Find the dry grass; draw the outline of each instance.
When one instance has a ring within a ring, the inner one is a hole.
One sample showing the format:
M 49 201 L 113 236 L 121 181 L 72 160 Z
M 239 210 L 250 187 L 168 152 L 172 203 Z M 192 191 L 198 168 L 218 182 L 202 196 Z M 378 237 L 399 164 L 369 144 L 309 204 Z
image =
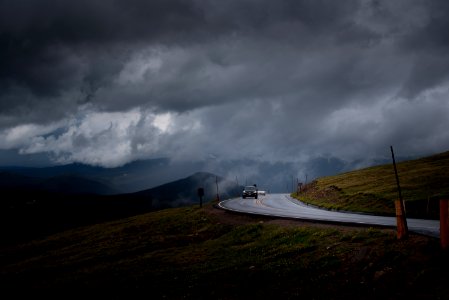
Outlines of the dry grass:
M 304 222 L 276 224 L 273 219 L 236 215 L 220 212 L 208 205 L 202 208 L 192 207 L 165 210 L 92 226 L 71 230 L 25 244 L 15 245 L 0 249 L 0 280 L 4 291 L 24 292 L 37 291 L 48 293 L 64 291 L 113 293 L 114 298 L 129 298 L 132 293 L 138 292 L 155 299 L 221 299 L 274 298 L 289 299 L 301 297 L 319 299 L 363 298 L 371 299 L 419 296 L 443 299 L 449 291 L 445 282 L 449 277 L 447 255 L 439 249 L 438 239 L 414 235 L 404 241 L 397 241 L 392 229 L 348 228 L 312 225 Z
M 357 211 L 385 215 L 394 215 L 394 200 L 399 198 L 393 164 L 367 168 L 332 176 L 320 178 L 307 186 L 305 192 L 299 195 L 298 199 L 309 203 L 328 208 L 352 211 Z M 406 203 L 407 215 L 411 217 L 426 218 L 438 218 L 438 200 L 449 196 L 449 151 L 441 154 L 420 159 L 402 162 L 397 164 L 398 171 L 403 198 Z

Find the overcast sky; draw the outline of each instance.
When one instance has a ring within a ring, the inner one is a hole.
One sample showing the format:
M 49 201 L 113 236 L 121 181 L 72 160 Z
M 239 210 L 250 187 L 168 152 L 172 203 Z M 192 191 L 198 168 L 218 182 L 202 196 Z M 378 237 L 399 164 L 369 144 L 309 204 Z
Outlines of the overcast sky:
M 5 163 L 14 156 L 26 162 L 29 157 L 48 158 L 55 164 L 77 162 L 106 167 L 115 167 L 139 159 L 165 157 L 181 161 L 254 159 L 263 162 L 299 162 L 321 156 L 333 156 L 345 160 L 386 157 L 392 144 L 400 155 L 425 155 L 449 150 L 449 1 L 417 0 L 275 0 L 115 0 L 0 0 L 0 162 Z

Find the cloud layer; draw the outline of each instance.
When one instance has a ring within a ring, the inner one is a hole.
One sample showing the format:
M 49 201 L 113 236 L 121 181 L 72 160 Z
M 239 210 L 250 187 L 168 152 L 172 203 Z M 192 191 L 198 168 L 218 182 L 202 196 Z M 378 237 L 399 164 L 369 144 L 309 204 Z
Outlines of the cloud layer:
M 48 153 L 55 163 L 79 162 L 109 167 L 119 166 L 138 159 L 168 157 L 177 160 L 228 160 L 253 159 L 265 162 L 299 162 L 321 156 L 333 156 L 349 161 L 363 158 L 370 159 L 387 155 L 391 144 L 405 155 L 429 154 L 449 149 L 449 84 L 449 4 L 445 1 L 365 0 L 323 1 L 301 0 L 264 1 L 242 0 L 224 1 L 200 0 L 64 1 L 0 0 L 0 149 L 27 154 Z

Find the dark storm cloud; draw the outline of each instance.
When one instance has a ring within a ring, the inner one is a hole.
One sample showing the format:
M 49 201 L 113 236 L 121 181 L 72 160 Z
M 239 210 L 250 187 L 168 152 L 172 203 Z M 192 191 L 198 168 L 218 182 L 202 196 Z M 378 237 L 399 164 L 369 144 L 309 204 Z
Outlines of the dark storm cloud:
M 129 57 L 130 53 L 143 46 L 155 43 L 170 46 L 196 43 L 208 47 L 208 41 L 224 35 L 235 34 L 246 38 L 263 34 L 272 39 L 278 39 L 283 45 L 285 36 L 297 43 L 308 43 L 313 34 L 323 34 L 342 23 L 355 2 L 350 1 L 343 5 L 330 2 L 323 6 L 319 1 L 287 1 L 276 4 L 269 1 L 228 1 L 224 3 L 212 1 L 77 1 L 1 1 L 0 35 L 1 65 L 0 77 L 3 95 L 18 86 L 25 88 L 42 101 L 47 97 L 60 96 L 63 91 L 76 87 L 86 94 L 108 83 L 108 78 L 115 76 Z M 288 33 L 297 28 L 306 35 L 296 36 Z
M 422 92 L 442 85 L 446 86 L 449 79 L 448 65 L 449 63 L 449 36 L 448 32 L 449 26 L 448 16 L 449 10 L 449 3 L 446 1 L 430 1 L 423 7 L 419 13 L 411 14 L 409 23 L 411 23 L 406 34 L 397 42 L 398 49 L 402 55 L 409 57 L 411 69 L 402 87 L 402 91 L 401 95 L 407 98 L 412 99 L 418 96 Z
M 91 97 L 98 87 L 108 84 L 119 71 L 129 55 L 130 47 L 135 47 L 134 43 L 154 41 L 159 38 L 163 41 L 167 37 L 175 38 L 197 26 L 201 19 L 200 13 L 188 1 L 27 1 L 0 1 L 0 95 L 2 112 L 21 114 L 25 106 L 31 108 L 35 107 L 46 101 L 59 101 L 54 98 L 66 98 L 65 93 L 69 92 L 76 95 L 71 95 L 71 102 L 81 102 Z M 11 102 L 11 94 L 24 100 L 15 99 Z
M 136 159 L 165 155 L 195 159 L 211 155 L 217 159 L 251 157 L 269 161 L 303 159 L 326 152 L 349 160 L 361 153 L 376 156 L 392 142 L 417 153 L 449 147 L 442 125 L 435 126 L 431 120 L 448 112 L 447 103 L 449 74 L 449 6 L 446 1 L 364 0 L 331 1 L 319 0 L 281 1 L 255 0 L 89 1 L 12 1 L 0 0 L 0 133 L 2 149 L 20 149 L 21 153 L 51 152 L 62 161 L 76 161 L 112 166 Z M 412 129 L 417 118 L 421 125 L 419 130 Z M 211 137 L 221 137 L 214 143 L 210 143 Z

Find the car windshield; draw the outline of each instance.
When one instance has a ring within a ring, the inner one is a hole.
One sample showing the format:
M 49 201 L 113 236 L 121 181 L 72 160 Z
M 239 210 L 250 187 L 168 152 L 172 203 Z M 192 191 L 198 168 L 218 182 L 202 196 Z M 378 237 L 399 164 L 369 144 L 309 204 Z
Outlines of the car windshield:
M 246 185 L 245 190 L 254 190 L 257 189 L 253 186 L 247 186 Z

